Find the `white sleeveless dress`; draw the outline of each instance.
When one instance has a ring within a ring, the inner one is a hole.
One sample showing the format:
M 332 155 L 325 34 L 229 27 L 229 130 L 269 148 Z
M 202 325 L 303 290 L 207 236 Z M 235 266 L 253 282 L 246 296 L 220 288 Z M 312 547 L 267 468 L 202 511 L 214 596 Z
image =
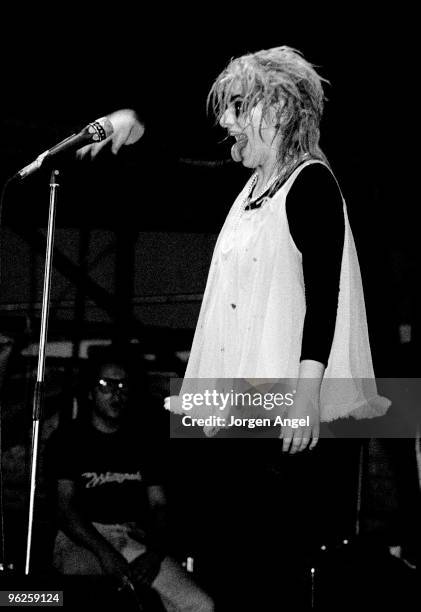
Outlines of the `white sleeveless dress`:
M 296 177 L 309 164 L 322 162 L 310 160 L 298 167 L 280 189 L 259 208 L 243 212 L 245 201 L 253 178 L 252 176 L 232 206 L 216 243 L 182 390 L 193 391 L 193 379 L 298 379 L 303 329 L 306 308 L 302 258 L 290 234 L 286 212 L 286 197 Z M 363 290 L 358 259 L 345 204 L 343 199 L 345 233 L 340 278 L 340 287 L 334 337 L 321 388 L 321 421 L 328 421 L 347 416 L 365 418 L 383 415 L 391 403 L 378 395 L 375 381 L 369 342 Z M 201 406 L 188 413 L 202 417 L 219 414 L 217 408 Z M 314 206 L 324 205 L 315 199 Z M 342 379 L 339 384 L 332 379 Z

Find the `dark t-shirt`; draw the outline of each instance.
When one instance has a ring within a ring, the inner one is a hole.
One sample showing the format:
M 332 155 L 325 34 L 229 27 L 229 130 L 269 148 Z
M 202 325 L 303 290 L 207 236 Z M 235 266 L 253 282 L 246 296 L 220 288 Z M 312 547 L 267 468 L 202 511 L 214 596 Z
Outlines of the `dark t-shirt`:
M 146 457 L 146 450 L 133 430 L 126 428 L 116 433 L 101 433 L 89 423 L 74 421 L 59 428 L 50 439 L 46 450 L 47 472 L 50 481 L 64 479 L 73 480 L 76 485 L 76 501 L 80 510 L 89 521 L 112 524 L 134 521 L 147 528 L 148 514 L 147 486 L 161 484 L 162 479 L 156 464 Z

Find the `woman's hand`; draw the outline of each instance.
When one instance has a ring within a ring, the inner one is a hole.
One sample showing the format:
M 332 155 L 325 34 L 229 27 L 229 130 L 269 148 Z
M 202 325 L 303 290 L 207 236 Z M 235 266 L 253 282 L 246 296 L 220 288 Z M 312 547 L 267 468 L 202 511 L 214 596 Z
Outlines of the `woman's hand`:
M 282 427 L 281 437 L 283 441 L 283 452 L 288 452 L 292 454 L 302 451 L 309 447 L 310 450 L 315 447 L 319 439 L 320 421 L 320 407 L 319 392 L 308 394 L 298 390 L 294 397 L 294 402 L 289 408 L 285 417 L 289 419 L 305 419 L 306 425 L 295 427 L 289 425 Z
M 110 141 L 113 154 L 117 154 L 120 149 L 123 145 L 128 145 L 133 144 L 139 140 L 143 135 L 145 130 L 145 126 L 140 121 L 135 111 L 131 109 L 121 109 L 110 114 L 108 117 L 113 127 L 113 132 L 109 137 L 98 143 L 87 145 L 76 152 L 79 159 L 89 156 L 93 159 Z
M 320 390 L 325 367 L 323 363 L 313 360 L 303 360 L 300 364 L 300 368 L 296 391 L 294 395 L 294 401 L 287 411 L 286 418 L 291 419 L 304 419 L 306 424 L 302 426 L 294 427 L 288 425 L 282 428 L 281 437 L 283 440 L 283 451 L 292 454 L 302 451 L 308 447 L 311 451 L 318 442 L 320 430 Z
M 169 396 L 164 399 L 164 408 L 175 414 L 189 414 L 183 409 L 180 396 Z

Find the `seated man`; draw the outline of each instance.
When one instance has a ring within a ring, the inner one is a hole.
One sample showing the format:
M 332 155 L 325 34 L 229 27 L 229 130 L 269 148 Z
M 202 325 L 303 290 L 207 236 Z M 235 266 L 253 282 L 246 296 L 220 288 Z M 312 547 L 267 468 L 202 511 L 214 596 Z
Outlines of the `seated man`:
M 177 562 L 166 555 L 166 501 L 160 477 L 146 445 L 147 433 L 130 426 L 128 369 L 123 361 L 110 354 L 97 363 L 91 375 L 89 410 L 70 423 L 59 427 L 48 442 L 46 453 L 47 470 L 54 485 L 57 498 L 59 529 L 54 544 L 53 565 L 62 574 L 107 575 L 115 578 L 120 587 L 136 592 L 150 586 L 158 592 L 166 609 L 171 610 L 207 611 L 213 609 L 212 601 L 189 577 Z

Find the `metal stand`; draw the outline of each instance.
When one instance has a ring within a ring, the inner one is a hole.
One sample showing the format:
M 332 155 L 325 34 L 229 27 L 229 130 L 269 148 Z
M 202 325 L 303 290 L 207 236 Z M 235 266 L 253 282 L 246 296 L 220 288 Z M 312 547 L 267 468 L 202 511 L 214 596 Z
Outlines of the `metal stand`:
M 366 448 L 367 443 L 363 439 L 360 446 L 359 459 L 358 472 L 357 495 L 355 513 L 355 530 L 354 534 L 356 537 L 360 536 L 361 526 L 362 497 L 363 487 L 363 477 L 365 465 L 366 455 L 367 451 Z
M 334 551 L 345 547 L 349 547 L 357 541 L 361 533 L 362 495 L 363 497 L 364 473 L 367 450 L 367 443 L 363 440 L 359 449 L 357 479 L 355 507 L 354 532 L 352 535 L 353 541 L 347 538 L 342 539 L 341 543 L 335 546 Z M 319 580 L 315 581 L 318 577 L 320 566 L 315 559 L 314 565 L 309 569 L 310 577 L 310 610 L 316 609 L 316 595 L 318 595 L 318 584 Z M 325 556 L 329 552 L 331 547 L 324 544 L 319 549 Z
M 59 170 L 53 170 L 50 179 L 50 200 L 44 277 L 40 335 L 38 359 L 37 378 L 35 386 L 33 401 L 33 416 L 32 441 L 30 467 L 30 486 L 29 509 L 25 571 L 28 576 L 30 569 L 30 561 L 32 541 L 32 535 L 37 468 L 39 430 L 39 425 L 42 414 L 44 394 L 45 354 L 48 325 L 48 319 L 50 299 L 51 276 L 54 239 L 56 204 L 56 193 L 59 186 L 57 182 L 57 178 L 59 174 Z

